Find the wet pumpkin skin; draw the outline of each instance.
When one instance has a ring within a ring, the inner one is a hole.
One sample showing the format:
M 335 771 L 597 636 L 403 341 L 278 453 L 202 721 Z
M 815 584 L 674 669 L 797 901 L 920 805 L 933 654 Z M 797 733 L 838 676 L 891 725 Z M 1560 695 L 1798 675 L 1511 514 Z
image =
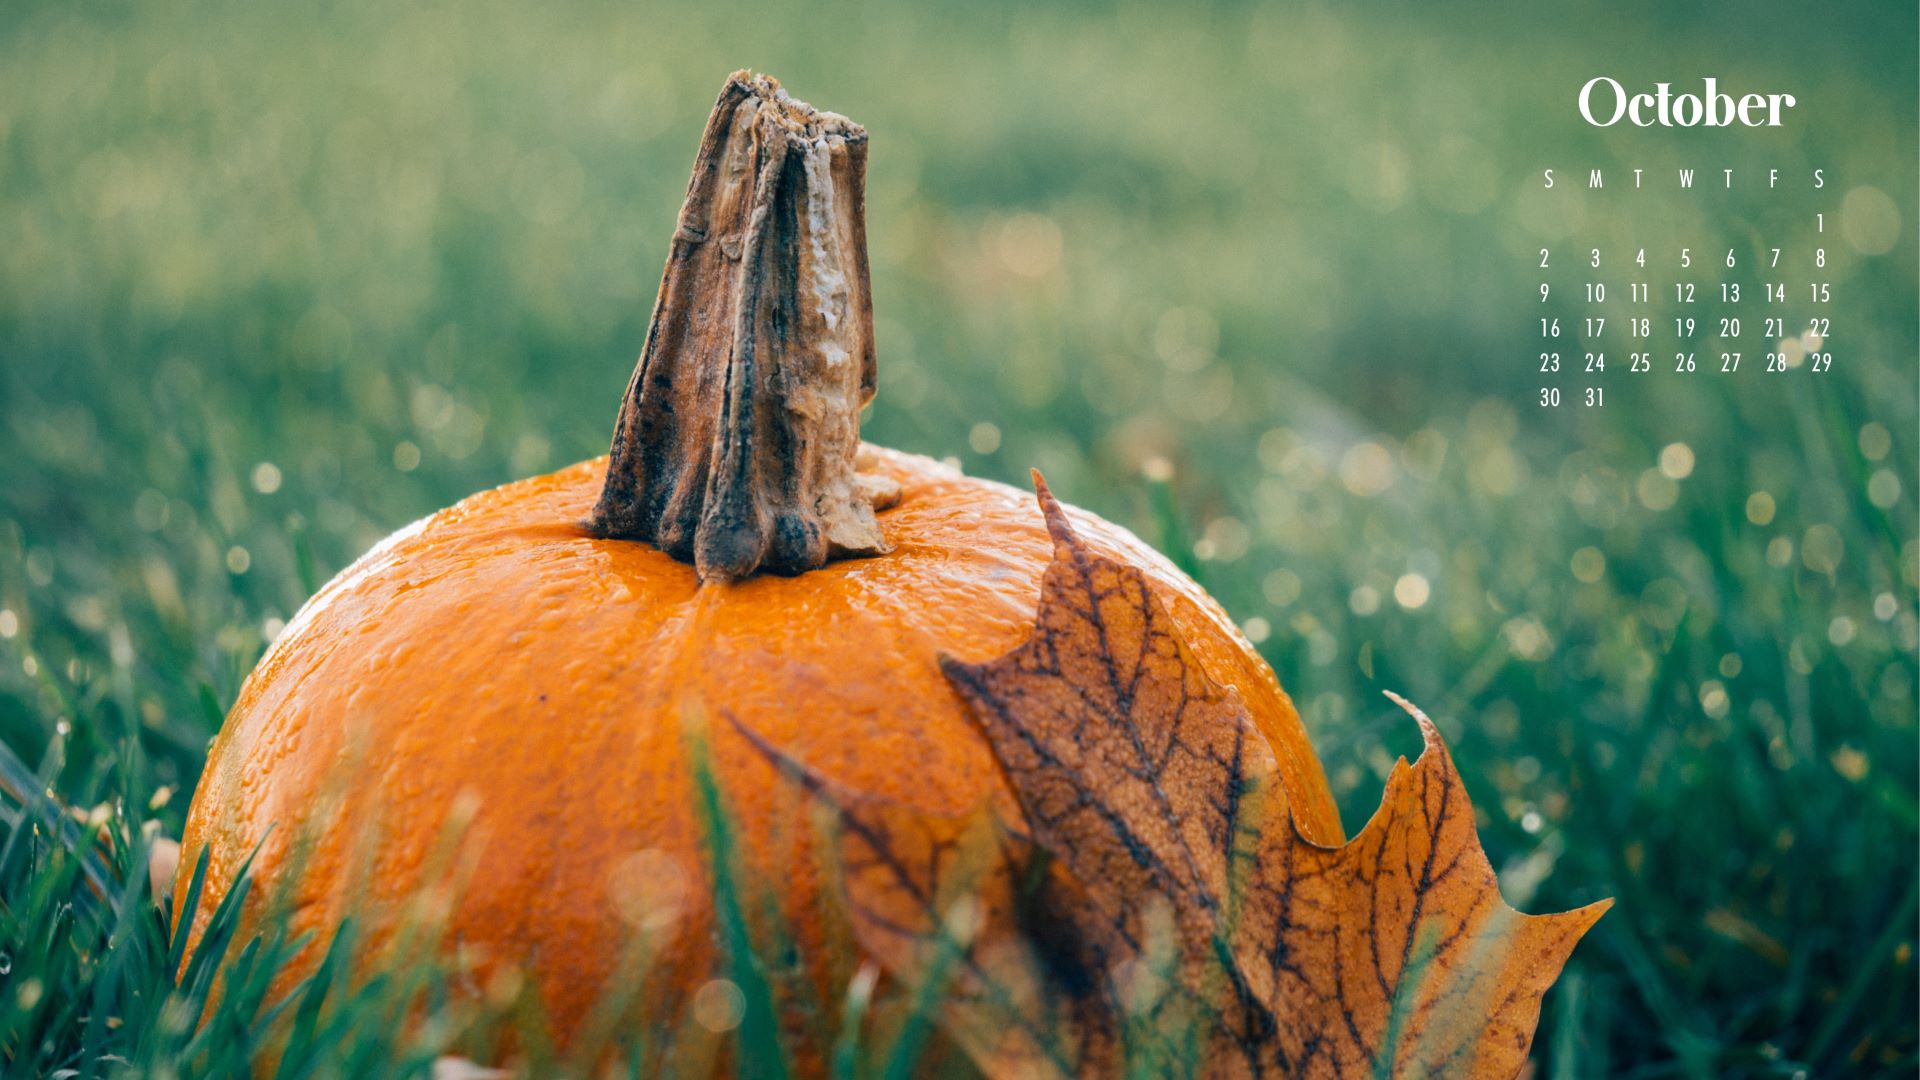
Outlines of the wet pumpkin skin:
M 910 454 L 873 449 L 876 471 L 900 483 L 901 500 L 878 516 L 891 552 L 830 563 L 800 575 L 699 582 L 693 568 L 641 543 L 593 537 L 583 525 L 603 485 L 604 457 L 476 495 L 392 536 L 324 587 L 289 625 L 248 679 L 214 747 L 186 824 L 183 866 L 211 851 L 204 919 L 256 844 L 254 897 L 290 889 L 295 929 L 319 936 L 281 977 L 289 985 L 317 964 L 330 930 L 348 914 L 377 940 L 395 927 L 456 807 L 472 815 L 460 848 L 471 869 L 448 918 L 448 940 L 527 968 L 563 1044 L 601 994 L 632 931 L 609 886 L 621 861 L 646 848 L 671 853 L 694 882 L 684 916 L 669 932 L 682 995 L 713 971 L 697 810 L 682 721 L 686 702 L 739 723 L 844 787 L 940 814 L 961 814 L 992 798 L 1012 803 L 986 742 L 936 664 L 942 653 L 973 661 L 1003 654 L 1028 634 L 1052 548 L 1033 496 Z M 1302 834 L 1324 844 L 1343 840 L 1334 802 L 1293 707 L 1269 668 L 1202 589 L 1123 529 L 1076 509 L 1073 523 L 1092 552 L 1140 566 L 1212 678 L 1237 688 L 1274 750 Z M 822 1000 L 838 1001 L 851 957 L 837 957 L 823 906 L 831 903 L 796 792 L 729 723 L 712 722 L 707 737 L 753 887 L 773 890 Z

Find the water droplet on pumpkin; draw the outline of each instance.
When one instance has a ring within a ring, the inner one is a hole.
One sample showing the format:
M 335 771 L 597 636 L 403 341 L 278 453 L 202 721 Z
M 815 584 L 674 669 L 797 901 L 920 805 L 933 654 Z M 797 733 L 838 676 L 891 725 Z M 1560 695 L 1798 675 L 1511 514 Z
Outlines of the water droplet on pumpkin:
M 728 1032 L 737 1027 L 744 1017 L 745 1007 L 744 995 L 737 985 L 726 979 L 715 979 L 706 983 L 696 992 L 692 1005 L 693 1016 L 701 1026 L 714 1033 Z
M 691 893 L 691 882 L 680 860 L 670 853 L 656 849 L 643 849 L 617 862 L 609 872 L 607 888 L 609 899 L 619 916 L 630 926 L 649 932 L 661 931 L 675 924 L 686 911 Z

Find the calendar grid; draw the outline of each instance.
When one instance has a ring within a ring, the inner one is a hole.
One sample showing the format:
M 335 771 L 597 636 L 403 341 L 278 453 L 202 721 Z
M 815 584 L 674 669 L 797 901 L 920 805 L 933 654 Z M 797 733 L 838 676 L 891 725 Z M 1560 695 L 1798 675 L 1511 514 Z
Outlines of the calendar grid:
M 1662 180 L 1643 167 L 1609 178 L 1617 170 L 1545 168 L 1537 175 L 1541 192 L 1573 199 L 1607 199 L 1608 220 L 1627 223 L 1605 239 L 1564 239 L 1542 243 L 1531 253 L 1537 278 L 1534 324 L 1538 344 L 1530 363 L 1538 377 L 1533 404 L 1542 409 L 1600 408 L 1673 379 L 1778 379 L 1828 375 L 1836 364 L 1834 263 L 1841 255 L 1830 241 L 1831 211 L 1817 199 L 1836 184 L 1830 169 L 1812 167 L 1794 178 L 1777 166 L 1752 171 L 1728 167 L 1710 171 L 1680 167 Z M 1755 224 L 1765 213 L 1735 219 L 1747 225 L 1744 235 L 1688 235 L 1672 227 L 1669 215 L 1633 216 L 1632 197 L 1666 184 L 1668 194 L 1706 199 L 1752 196 L 1741 184 L 1760 185 L 1761 197 L 1812 192 L 1817 204 L 1772 216 L 1764 229 Z M 1610 182 L 1624 188 L 1624 198 L 1609 190 Z

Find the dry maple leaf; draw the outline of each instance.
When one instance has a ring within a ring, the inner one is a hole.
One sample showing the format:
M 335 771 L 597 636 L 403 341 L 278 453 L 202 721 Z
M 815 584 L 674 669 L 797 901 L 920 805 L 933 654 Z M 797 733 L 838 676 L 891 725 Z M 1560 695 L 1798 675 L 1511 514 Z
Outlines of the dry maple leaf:
M 1525 916 L 1506 905 L 1475 834 L 1472 807 L 1436 729 L 1421 712 L 1390 694 L 1419 723 L 1427 747 L 1416 763 L 1395 765 L 1378 812 L 1355 839 L 1330 849 L 1304 839 L 1294 825 L 1273 756 L 1234 690 L 1209 679 L 1137 569 L 1087 552 L 1036 472 L 1037 494 L 1055 545 L 1031 638 L 1003 657 L 979 664 L 942 658 L 943 669 L 967 701 L 1007 775 L 1023 821 L 983 808 L 967 819 L 940 819 L 843 791 L 744 732 L 837 812 L 847 906 L 861 946 L 905 984 L 938 988 L 943 1027 L 990 1076 L 1150 1073 L 1314 1077 L 1515 1076 L 1525 1064 L 1542 997 L 1577 941 L 1611 902 L 1557 915 Z

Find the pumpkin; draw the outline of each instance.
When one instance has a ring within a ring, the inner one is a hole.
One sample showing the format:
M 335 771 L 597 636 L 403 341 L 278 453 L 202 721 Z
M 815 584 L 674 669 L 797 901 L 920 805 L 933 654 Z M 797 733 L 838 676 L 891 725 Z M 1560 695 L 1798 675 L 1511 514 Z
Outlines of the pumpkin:
M 350 914 L 375 940 L 394 931 L 455 828 L 470 862 L 447 904 L 446 940 L 528 975 L 562 1041 L 588 1016 L 638 929 L 665 926 L 683 996 L 708 977 L 716 958 L 702 892 L 709 877 L 686 731 L 689 715 L 728 718 L 840 786 L 935 814 L 961 814 L 1007 794 L 996 760 L 939 662 L 1004 654 L 1028 634 L 1053 545 L 1032 496 L 920 456 L 861 444 L 858 415 L 875 391 L 875 358 L 864 229 L 865 131 L 789 97 L 773 79 L 737 73 L 725 84 L 704 134 L 641 356 L 621 407 L 610 455 L 478 494 L 393 534 L 322 588 L 286 627 L 248 678 L 213 747 L 185 826 L 183 866 L 209 859 L 202 922 L 249 858 L 257 896 L 288 897 L 294 930 L 318 935 L 283 980 L 312 969 L 333 927 Z M 1270 669 L 1203 589 L 1120 527 L 1069 509 L 1087 550 L 1143 568 L 1155 595 L 1213 678 L 1237 688 L 1275 752 L 1302 836 L 1330 845 L 1343 839 L 1333 800 L 1293 708 Z M 840 1000 L 822 864 L 791 784 L 732 724 L 710 723 L 705 744 L 748 873 L 777 887 L 780 912 L 822 1000 Z

